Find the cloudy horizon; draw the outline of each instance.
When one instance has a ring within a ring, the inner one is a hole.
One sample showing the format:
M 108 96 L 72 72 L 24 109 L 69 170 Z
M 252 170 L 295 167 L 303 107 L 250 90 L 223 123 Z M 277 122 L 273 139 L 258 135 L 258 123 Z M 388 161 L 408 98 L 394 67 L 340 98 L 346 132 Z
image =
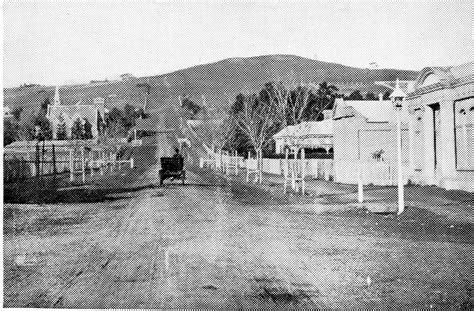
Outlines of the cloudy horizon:
M 17 86 L 23 83 L 36 83 L 48 85 L 86 82 L 96 79 L 113 79 L 126 72 L 139 76 L 162 74 L 189 67 L 235 57 L 246 57 L 276 54 L 289 54 L 357 67 L 367 68 L 374 62 L 381 68 L 420 70 L 427 66 L 449 66 L 471 61 L 473 43 L 470 1 L 441 1 L 433 2 L 401 1 L 367 2 L 339 1 L 259 3 L 251 2 L 204 3 L 186 2 L 65 2 L 5 2 L 3 3 L 4 43 L 3 86 L 8 87 Z

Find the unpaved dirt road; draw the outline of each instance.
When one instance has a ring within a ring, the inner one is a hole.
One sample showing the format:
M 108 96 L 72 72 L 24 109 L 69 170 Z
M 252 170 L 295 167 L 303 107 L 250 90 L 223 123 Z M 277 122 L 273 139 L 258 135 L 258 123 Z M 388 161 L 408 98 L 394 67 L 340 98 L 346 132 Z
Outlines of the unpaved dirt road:
M 270 193 L 227 180 L 208 171 L 193 168 L 188 172 L 187 186 L 167 181 L 165 187 L 158 187 L 158 168 L 155 164 L 134 184 L 139 190 L 116 194 L 110 201 L 83 204 L 31 205 L 5 205 L 11 216 L 5 218 L 4 241 L 4 306 L 9 307 L 117 308 L 202 308 L 292 307 L 351 308 L 417 307 L 430 308 L 468 307 L 472 301 L 472 224 L 450 223 L 428 214 L 424 219 L 409 219 L 402 221 L 341 206 L 303 204 L 279 193 Z M 161 156 L 171 149 L 164 138 L 155 154 Z

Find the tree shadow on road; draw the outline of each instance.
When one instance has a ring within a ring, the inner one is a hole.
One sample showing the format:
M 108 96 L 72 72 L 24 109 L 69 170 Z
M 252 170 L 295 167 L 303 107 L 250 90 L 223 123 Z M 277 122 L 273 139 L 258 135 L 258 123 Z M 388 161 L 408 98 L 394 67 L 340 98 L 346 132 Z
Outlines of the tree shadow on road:
M 4 203 L 25 204 L 45 204 L 68 203 L 90 203 L 107 202 L 126 199 L 133 197 L 133 193 L 147 189 L 154 189 L 159 186 L 152 184 L 147 184 L 147 185 L 131 187 L 101 188 L 90 185 L 78 187 L 71 186 L 62 188 L 56 188 L 47 185 L 39 189 L 35 187 L 28 188 L 22 187 L 19 189 L 7 189 L 4 193 Z

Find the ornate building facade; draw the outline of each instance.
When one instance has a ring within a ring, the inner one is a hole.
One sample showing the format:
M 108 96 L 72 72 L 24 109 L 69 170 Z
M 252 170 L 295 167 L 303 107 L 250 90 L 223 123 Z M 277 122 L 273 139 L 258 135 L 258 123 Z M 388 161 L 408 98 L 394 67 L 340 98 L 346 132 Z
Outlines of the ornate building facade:
M 410 138 L 409 179 L 419 184 L 436 185 L 448 189 L 460 189 L 474 192 L 474 80 L 472 62 L 452 67 L 427 67 L 421 71 L 412 90 L 407 95 L 406 102 L 409 113 L 409 130 Z

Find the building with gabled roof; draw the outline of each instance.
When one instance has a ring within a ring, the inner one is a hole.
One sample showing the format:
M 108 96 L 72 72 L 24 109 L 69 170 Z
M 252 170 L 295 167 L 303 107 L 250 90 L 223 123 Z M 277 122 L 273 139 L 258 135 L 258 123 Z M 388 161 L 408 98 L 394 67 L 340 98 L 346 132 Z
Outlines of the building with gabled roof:
M 315 150 L 320 149 L 324 149 L 323 152 L 332 153 L 333 143 L 332 139 L 333 135 L 333 123 L 331 111 L 324 111 L 325 119 L 321 121 L 305 121 L 295 125 L 291 125 L 284 128 L 273 136 L 275 143 L 275 152 L 279 154 L 284 152 L 285 147 L 290 146 L 298 146 L 302 148 Z
M 11 110 L 8 106 L 4 106 L 3 109 L 3 116 L 4 120 L 5 118 L 9 118 L 13 116 Z
M 78 119 L 84 124 L 88 121 L 91 125 L 92 138 L 97 138 L 99 134 L 99 126 L 105 122 L 105 112 L 103 99 L 99 98 L 95 98 L 92 104 L 83 105 L 80 100 L 76 105 L 61 105 L 59 97 L 59 91 L 57 87 L 56 90 L 53 105 L 48 105 L 46 118 L 47 117 L 51 123 L 53 135 L 53 139 L 57 139 L 57 134 L 58 126 L 64 123 L 66 128 L 66 134 L 69 139 L 71 136 L 71 129 L 75 121 Z

